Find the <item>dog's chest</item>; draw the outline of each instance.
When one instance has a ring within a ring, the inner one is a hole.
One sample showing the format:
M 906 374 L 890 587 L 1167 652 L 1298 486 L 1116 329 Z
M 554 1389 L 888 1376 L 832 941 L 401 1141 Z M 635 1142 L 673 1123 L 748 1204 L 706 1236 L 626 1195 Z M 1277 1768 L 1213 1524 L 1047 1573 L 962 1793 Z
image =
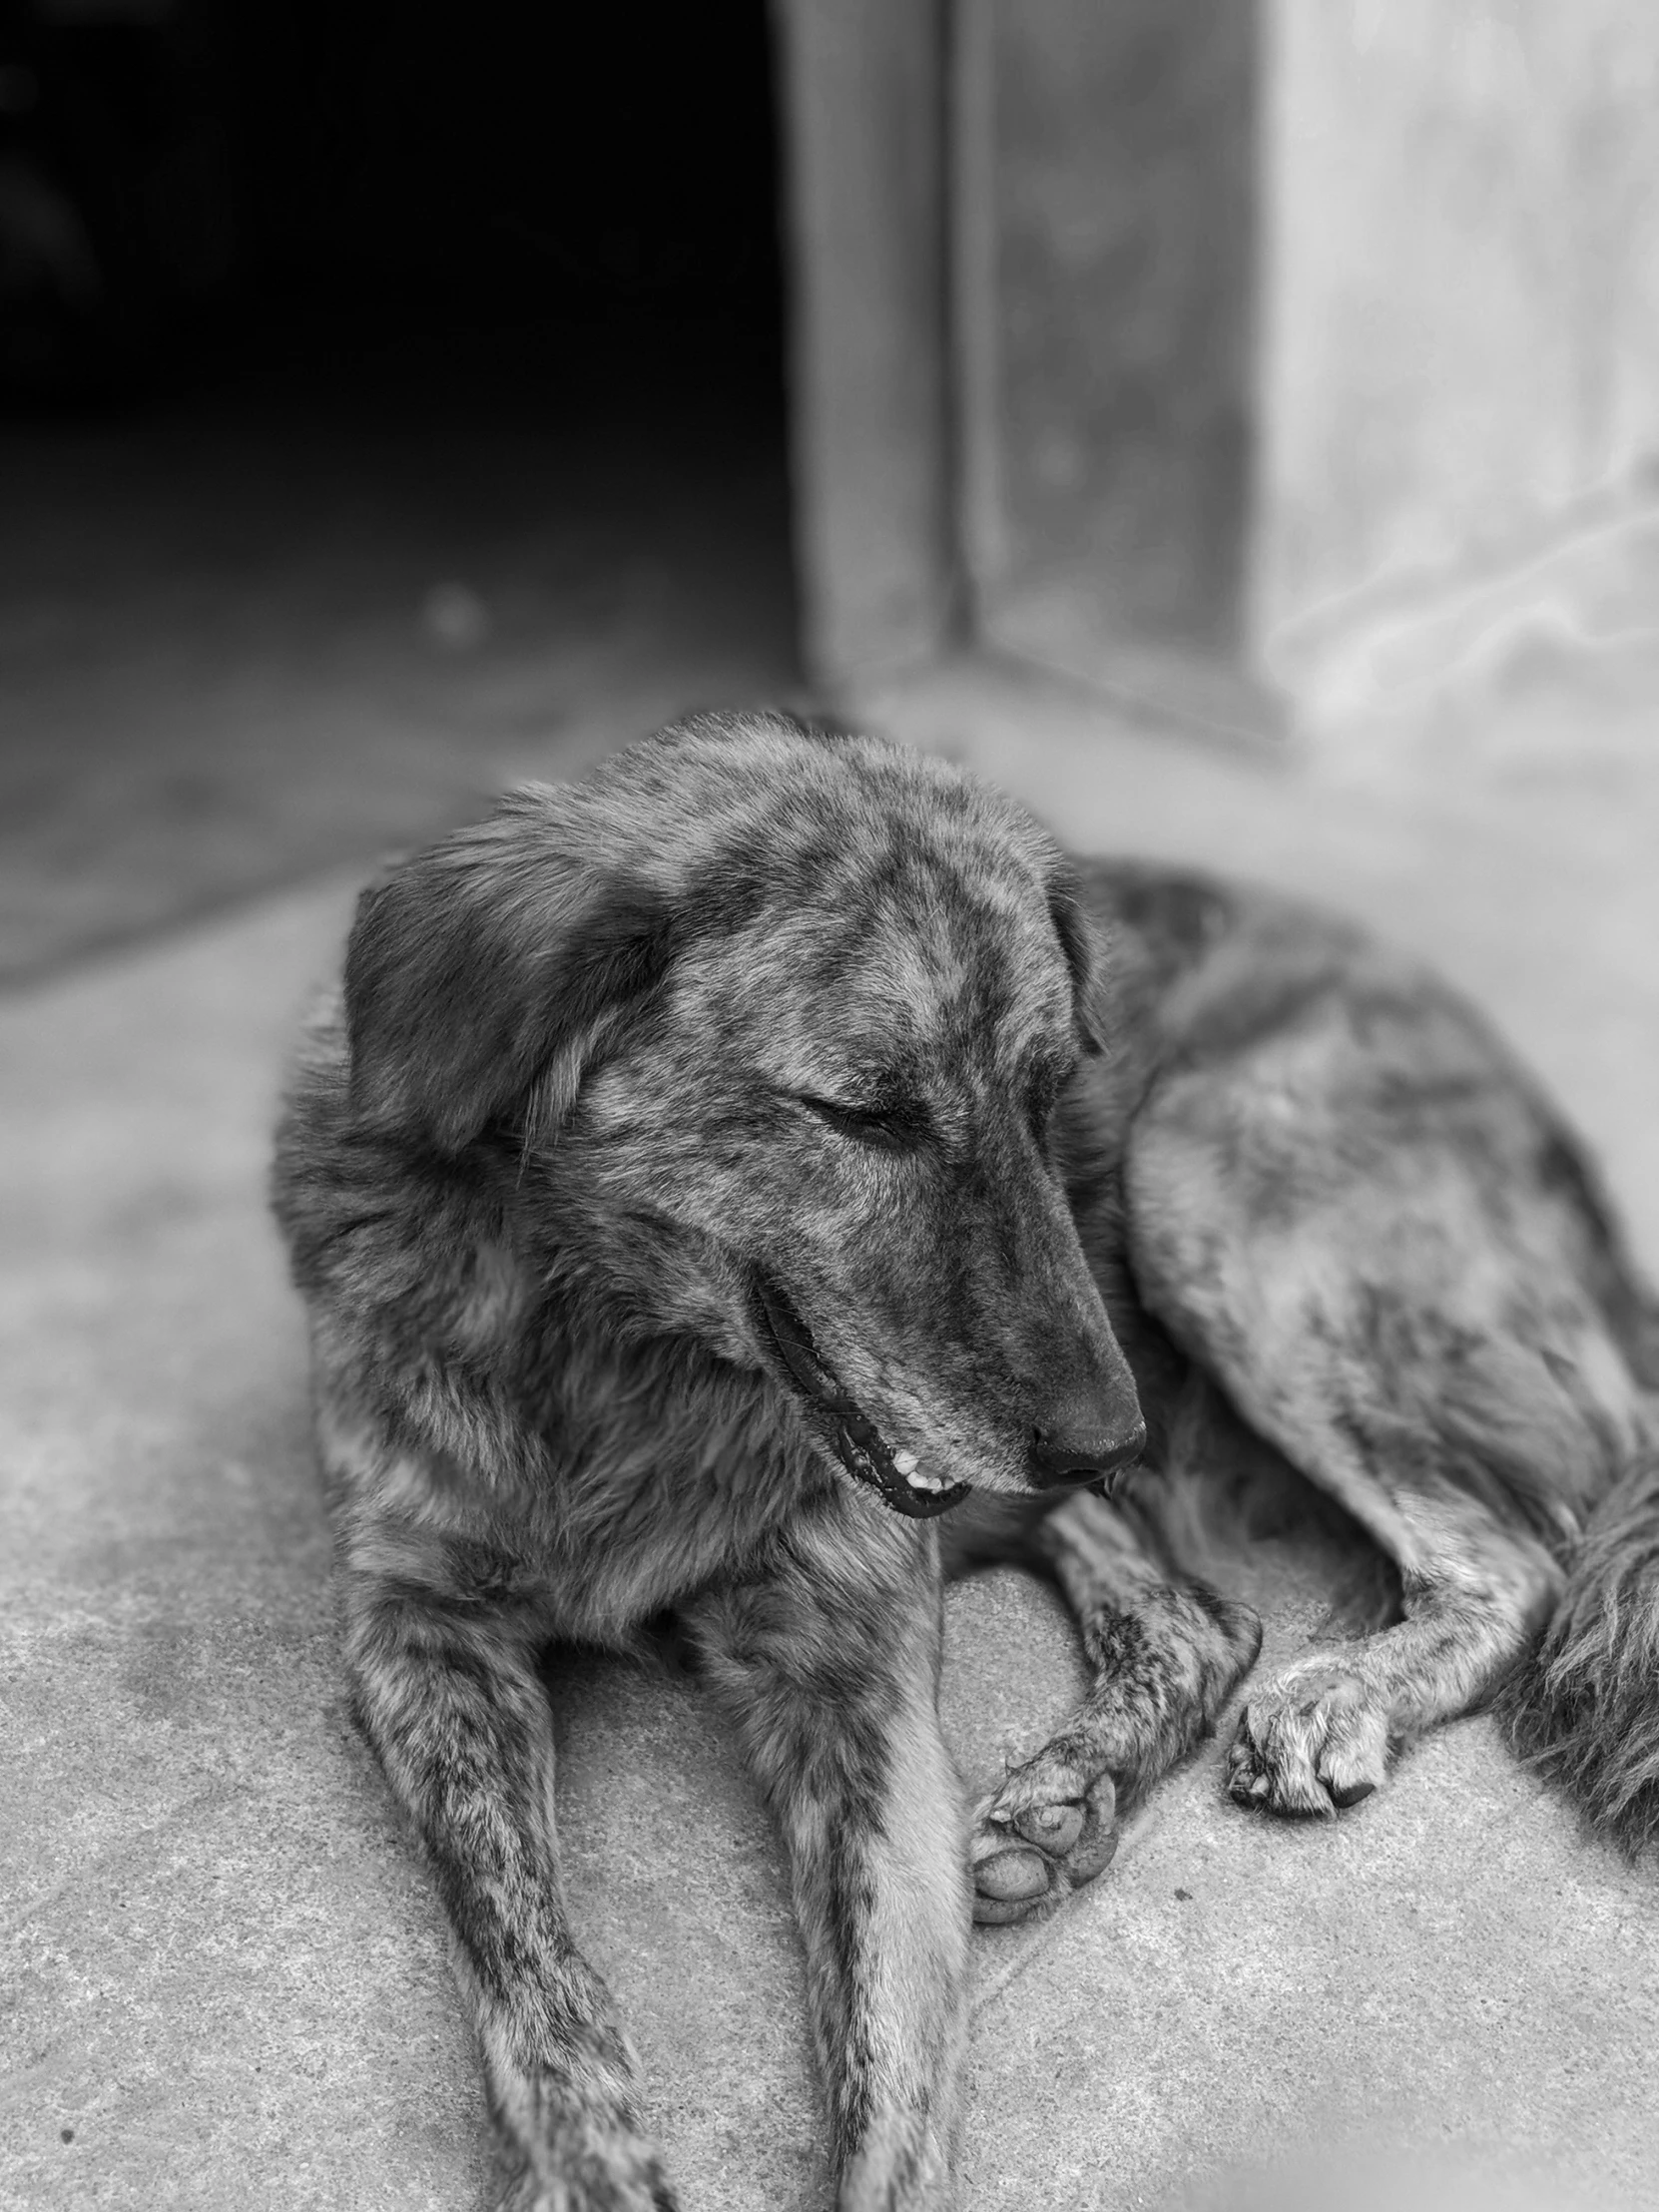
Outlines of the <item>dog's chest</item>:
M 561 1634 L 605 1643 L 626 1639 L 641 1620 L 742 1569 L 762 1545 L 796 1513 L 809 1492 L 831 1480 L 791 1433 L 744 1404 L 723 1406 L 668 1390 L 656 1404 L 632 1395 L 590 1408 L 575 1437 L 567 1426 L 531 1528 L 525 1530 Z

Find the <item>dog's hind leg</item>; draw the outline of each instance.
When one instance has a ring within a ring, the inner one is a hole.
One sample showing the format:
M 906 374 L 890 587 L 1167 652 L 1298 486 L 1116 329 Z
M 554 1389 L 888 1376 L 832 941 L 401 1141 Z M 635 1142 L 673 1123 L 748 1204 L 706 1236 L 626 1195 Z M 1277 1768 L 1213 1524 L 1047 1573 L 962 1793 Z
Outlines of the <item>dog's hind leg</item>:
M 807 1961 L 810 2008 L 840 2164 L 839 2212 L 944 2212 L 949 2203 L 958 2057 L 964 2032 L 969 1904 L 965 1867 L 966 1819 L 958 1780 L 940 1732 L 936 1706 L 941 1628 L 940 1590 L 933 1533 L 895 1522 L 878 1502 L 838 1494 L 794 1524 L 742 1584 L 714 1592 L 687 1611 L 710 1685 L 729 1711 L 784 1837 Z
M 502 2212 L 674 2212 L 675 2201 L 644 2128 L 632 2053 L 614 2015 L 608 1991 L 573 1943 L 564 1907 L 553 1811 L 554 1748 L 549 1703 L 525 1626 L 437 1572 L 442 1544 L 396 1542 L 395 1568 L 365 1572 L 345 1563 L 341 1577 L 344 1653 L 356 1718 L 418 1834 L 453 1930 L 457 1972 L 475 2010 L 489 2098 L 508 2158 Z
M 1430 1725 L 1473 1709 L 1507 1673 L 1542 1628 L 1561 1590 L 1561 1573 L 1543 1544 L 1506 1526 L 1477 1501 L 1457 1498 L 1429 1485 L 1412 1494 L 1394 1483 L 1391 1516 L 1402 1561 L 1403 1619 L 1377 1634 L 1314 1648 L 1249 1695 L 1228 1760 L 1227 1788 L 1238 1803 L 1284 1815 L 1329 1817 L 1362 1801 L 1383 1782 L 1395 1752 Z
M 1376 1634 L 1316 1649 L 1251 1693 L 1230 1759 L 1229 1787 L 1240 1802 L 1288 1815 L 1330 1815 L 1372 1793 L 1405 1740 L 1479 1703 L 1526 1651 L 1550 1614 L 1580 1528 L 1639 1441 L 1638 1394 L 1620 1347 L 1611 1242 L 1567 1139 L 1500 1050 L 1458 1004 L 1420 977 L 1389 972 L 1373 979 L 1334 976 L 1279 1008 L 1217 1001 L 1193 1015 L 1181 1057 L 1140 1111 L 1127 1159 L 1131 1256 L 1143 1301 L 1188 1356 L 1221 1383 L 1239 1413 L 1309 1479 L 1335 1496 L 1399 1568 L 1403 1619 Z
M 1171 1577 L 1124 1512 L 1096 1495 L 1081 1490 L 1044 1515 L 1031 1539 L 1071 1605 L 1097 1682 L 1084 1704 L 1034 1758 L 1012 1771 L 978 1808 L 971 1848 L 977 1921 L 1000 1924 L 1044 1914 L 1107 1866 L 1116 1848 L 1117 1816 L 1191 1751 L 1214 1725 L 1219 1710 L 1257 1657 L 1261 1624 L 1247 1607 Z

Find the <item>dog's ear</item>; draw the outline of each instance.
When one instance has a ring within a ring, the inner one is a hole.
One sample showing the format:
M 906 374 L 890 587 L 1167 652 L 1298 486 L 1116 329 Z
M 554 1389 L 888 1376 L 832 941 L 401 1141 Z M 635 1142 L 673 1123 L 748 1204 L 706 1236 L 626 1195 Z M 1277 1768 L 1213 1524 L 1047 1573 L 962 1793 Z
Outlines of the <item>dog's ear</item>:
M 1102 983 L 1103 964 L 1095 931 L 1080 898 L 1075 876 L 1067 866 L 1050 879 L 1049 890 L 1049 911 L 1072 982 L 1074 1013 L 1080 1043 L 1087 1054 L 1099 1055 L 1107 1042 Z
M 512 794 L 490 818 L 404 863 L 362 894 L 348 945 L 344 975 L 353 1108 L 368 1120 L 416 1135 L 449 1153 L 460 1151 L 489 1122 L 538 1092 L 541 1111 L 554 1123 L 573 1105 L 586 1065 L 625 1012 L 661 979 L 673 954 L 676 928 L 672 901 L 645 881 L 583 862 L 546 792 Z

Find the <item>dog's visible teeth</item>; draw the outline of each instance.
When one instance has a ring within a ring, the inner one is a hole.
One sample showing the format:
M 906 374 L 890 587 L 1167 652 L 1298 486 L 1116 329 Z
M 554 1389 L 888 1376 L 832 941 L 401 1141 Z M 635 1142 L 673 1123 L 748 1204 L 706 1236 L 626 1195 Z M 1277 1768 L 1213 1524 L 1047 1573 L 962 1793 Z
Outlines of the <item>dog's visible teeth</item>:
M 940 1478 L 918 1470 L 917 1454 L 907 1448 L 892 1454 L 892 1466 L 913 1491 L 933 1492 L 942 1487 Z

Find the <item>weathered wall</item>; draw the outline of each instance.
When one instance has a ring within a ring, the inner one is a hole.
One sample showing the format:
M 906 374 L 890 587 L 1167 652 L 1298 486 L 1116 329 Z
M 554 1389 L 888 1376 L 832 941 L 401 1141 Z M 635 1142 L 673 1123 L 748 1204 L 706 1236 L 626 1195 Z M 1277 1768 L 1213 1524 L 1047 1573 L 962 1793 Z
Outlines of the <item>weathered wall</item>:
M 1645 0 L 779 0 L 793 152 L 799 533 L 813 664 L 837 677 L 929 654 L 947 634 L 954 580 L 977 639 L 1212 725 L 1271 729 L 1275 691 L 1307 725 L 1351 727 L 1381 702 L 1414 709 L 1539 629 L 1596 653 L 1650 630 L 1659 538 L 1659 8 Z
M 1595 631 L 1588 567 L 1604 597 L 1609 553 L 1648 500 L 1641 478 L 1659 462 L 1659 9 L 1642 0 L 1268 0 L 1261 141 L 1263 246 L 1257 487 L 1251 563 L 1253 646 L 1287 682 L 1334 710 L 1360 706 L 1387 685 L 1429 687 L 1495 626 L 1514 625 L 1541 590 L 1561 625 Z M 1491 589 L 1466 620 L 1445 622 L 1451 600 L 1474 578 L 1502 579 L 1548 548 L 1557 553 L 1547 585 Z

